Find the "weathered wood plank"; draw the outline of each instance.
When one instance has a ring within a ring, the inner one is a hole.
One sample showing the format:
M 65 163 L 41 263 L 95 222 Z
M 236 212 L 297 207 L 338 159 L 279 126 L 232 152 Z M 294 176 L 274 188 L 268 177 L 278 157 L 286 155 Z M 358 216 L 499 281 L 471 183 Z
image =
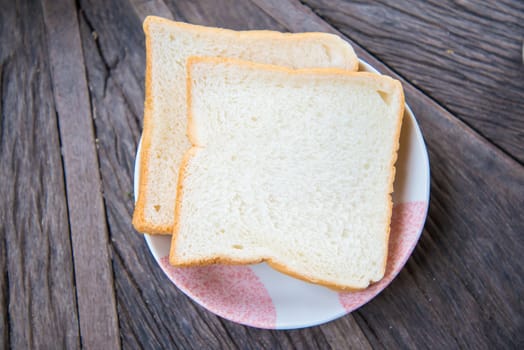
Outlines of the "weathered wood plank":
M 70 227 L 73 247 L 79 322 L 83 347 L 91 349 L 115 349 L 120 346 L 118 325 L 113 285 L 113 274 L 108 247 L 108 237 L 97 156 L 85 72 L 79 29 L 74 2 L 69 0 L 61 1 L 44 1 L 43 5 L 53 84 L 53 89 L 59 121 L 67 194 Z
M 80 336 L 78 327 L 66 198 L 60 152 L 60 144 L 46 47 L 45 32 L 41 6 L 36 2 L 22 2 L 0 1 L 0 87 L 0 267 L 2 274 L 0 280 L 0 348 L 28 349 L 33 348 L 45 349 L 62 348 L 74 349 L 80 347 Z
M 455 115 L 520 162 L 524 163 L 524 119 L 521 114 L 524 107 L 524 71 L 522 57 L 522 50 L 524 30 L 524 2 L 509 0 L 490 2 L 476 0 L 464 2 L 403 0 L 399 2 L 379 1 L 368 3 L 333 0 L 306 0 L 306 4 L 335 27 L 388 65 L 395 67 L 395 71 L 443 105 Z
M 417 347 L 423 344 L 431 344 L 436 347 L 471 347 L 475 348 L 516 347 L 522 342 L 523 306 L 519 298 L 524 286 L 524 270 L 518 259 L 524 248 L 521 235 L 524 230 L 520 212 L 524 204 L 524 168 L 508 157 L 410 84 L 404 81 L 407 99 L 416 114 L 426 138 L 432 166 L 432 197 L 426 230 L 411 260 L 395 282 L 376 299 L 356 313 L 357 320 L 375 347 Z M 308 8 L 294 1 L 255 0 L 258 5 L 294 31 L 317 30 L 336 32 L 334 28 L 317 16 Z M 391 70 L 357 46 L 358 54 L 381 71 L 396 76 Z

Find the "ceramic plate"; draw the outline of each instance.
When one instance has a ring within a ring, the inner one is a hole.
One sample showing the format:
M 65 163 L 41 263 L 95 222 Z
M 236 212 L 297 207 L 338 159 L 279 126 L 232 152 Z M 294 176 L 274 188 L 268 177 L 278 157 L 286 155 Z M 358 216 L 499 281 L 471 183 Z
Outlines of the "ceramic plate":
M 319 286 L 301 281 L 275 271 L 264 263 L 255 265 L 240 266 L 215 265 L 206 267 L 184 268 L 175 268 L 169 265 L 168 258 L 171 236 L 155 236 L 145 235 L 146 241 L 158 264 L 172 282 L 189 297 L 208 310 L 220 316 L 235 322 L 259 328 L 276 329 L 292 329 L 313 326 L 327 322 L 352 312 L 372 299 L 385 288 L 402 269 L 420 237 L 427 213 L 429 194 L 429 165 L 426 147 L 416 120 L 407 104 L 402 126 L 393 197 L 394 203 L 389 244 L 389 251 L 385 277 L 379 282 L 360 292 L 338 292 Z M 138 192 L 139 160 L 139 147 L 135 166 L 134 191 L 136 199 Z M 374 68 L 361 61 L 360 70 L 377 72 Z

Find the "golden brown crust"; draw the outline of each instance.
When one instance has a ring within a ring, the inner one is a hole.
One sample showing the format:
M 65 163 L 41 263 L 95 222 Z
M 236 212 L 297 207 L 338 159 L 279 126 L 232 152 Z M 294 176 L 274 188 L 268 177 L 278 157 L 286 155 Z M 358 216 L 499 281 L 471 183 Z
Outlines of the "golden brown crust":
M 152 231 L 150 225 L 146 222 L 145 217 L 144 209 L 146 197 L 147 180 L 149 176 L 149 150 L 151 143 L 151 104 L 152 106 L 151 89 L 151 38 L 149 34 L 149 22 L 145 20 L 143 26 L 145 35 L 146 47 L 146 79 L 145 88 L 144 111 L 144 128 L 142 136 L 142 145 L 140 149 L 140 175 L 138 196 L 133 214 L 133 225 L 138 232 L 147 232 Z
M 310 283 L 321 285 L 336 291 L 345 292 L 354 292 L 366 289 L 368 287 L 360 288 L 349 287 L 324 280 L 312 278 L 299 274 L 289 269 L 283 264 L 269 258 L 244 259 L 246 260 L 233 259 L 223 256 L 218 256 L 206 259 L 202 259 L 180 262 L 176 260 L 172 253 L 170 253 L 169 263 L 173 266 L 178 267 L 189 267 L 206 266 L 215 264 L 232 265 L 247 265 L 256 264 L 264 262 L 276 270 L 291 277 Z
M 152 57 L 151 40 L 149 28 L 149 22 L 146 18 L 143 25 L 145 35 L 146 55 L 145 93 L 143 130 L 141 150 L 140 153 L 140 173 L 138 197 L 135 205 L 135 209 L 133 215 L 132 224 L 137 231 L 143 233 L 169 235 L 172 231 L 171 225 L 155 225 L 145 219 L 145 204 L 147 201 L 147 186 L 149 175 L 149 166 L 152 125 L 152 98 L 151 87 Z
M 285 265 L 277 261 L 270 258 L 238 259 L 233 259 L 223 256 L 217 256 L 205 259 L 198 259 L 187 261 L 177 261 L 173 249 L 175 239 L 173 235 L 172 248 L 170 253 L 169 262 L 172 266 L 179 267 L 189 267 L 206 266 L 215 264 L 234 265 L 247 265 L 256 264 L 264 262 L 276 270 L 291 277 L 299 279 L 306 282 L 321 285 L 337 291 L 353 292 L 362 290 L 368 287 L 360 288 L 350 287 L 330 282 L 325 280 L 312 278 L 297 273 L 289 268 Z
M 366 288 L 358 288 L 334 283 L 320 279 L 311 278 L 293 271 L 284 264 L 273 259 L 264 257 L 251 259 L 237 260 L 222 256 L 217 256 L 206 259 L 198 259 L 184 262 L 178 261 L 175 255 L 177 237 L 180 229 L 181 204 L 183 197 L 183 185 L 187 164 L 197 151 L 199 147 L 192 147 L 185 155 L 180 168 L 177 190 L 177 197 L 175 209 L 175 222 L 169 259 L 171 265 L 180 267 L 201 266 L 219 263 L 232 265 L 253 264 L 265 262 L 273 268 L 285 274 L 304 281 L 320 285 L 339 291 L 358 291 Z M 191 79 L 192 65 L 202 62 L 235 64 L 253 68 L 277 71 L 289 74 L 324 74 L 329 75 L 334 74 L 348 76 L 357 76 L 375 79 L 380 76 L 374 73 L 360 72 L 350 72 L 345 70 L 333 68 L 322 68 L 294 69 L 273 65 L 255 63 L 236 59 L 211 57 L 200 57 L 194 56 L 187 59 L 187 100 L 188 122 L 188 137 L 191 142 L 195 141 L 194 134 L 195 130 L 192 114 Z M 400 82 L 380 75 L 382 81 L 388 81 L 395 85 L 394 89 L 399 89 L 401 95 L 399 99 L 400 106 L 398 106 L 399 111 L 397 127 L 394 138 L 396 142 L 392 149 L 393 154 L 391 162 L 388 195 L 388 210 L 389 216 L 387 220 L 386 239 L 386 252 L 383 265 L 384 276 L 387 259 L 387 254 L 392 208 L 391 192 L 393 191 L 393 183 L 395 175 L 395 166 L 399 144 L 400 132 L 404 107 L 404 96 Z M 370 281 L 371 284 L 379 281 Z
M 285 265 L 273 260 L 269 259 L 265 262 L 274 269 L 280 272 L 303 281 L 327 287 L 336 291 L 353 292 L 363 290 L 367 288 L 367 286 L 363 288 L 359 288 L 341 285 L 324 280 L 320 279 L 310 278 L 304 275 L 299 274 L 291 270 Z

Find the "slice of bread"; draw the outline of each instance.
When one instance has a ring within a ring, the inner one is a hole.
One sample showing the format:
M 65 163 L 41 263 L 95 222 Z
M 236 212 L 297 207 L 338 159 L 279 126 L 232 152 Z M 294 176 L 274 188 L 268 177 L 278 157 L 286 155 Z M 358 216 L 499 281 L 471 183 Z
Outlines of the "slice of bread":
M 382 278 L 385 270 L 392 203 L 391 197 L 404 103 L 403 91 L 399 82 L 385 76 L 334 69 L 312 69 L 294 70 L 281 67 L 228 59 L 194 57 L 188 61 L 188 134 L 193 147 L 188 151 L 181 166 L 176 209 L 176 221 L 170 253 L 170 263 L 176 266 L 188 266 L 215 263 L 254 263 L 265 261 L 278 270 L 304 280 L 343 290 L 361 289 Z
M 180 163 L 184 154 L 191 147 L 186 136 L 187 123 L 186 110 L 186 59 L 192 55 L 225 56 L 292 67 L 337 67 L 356 71 L 358 64 L 358 60 L 351 46 L 337 36 L 324 33 L 286 34 L 268 31 L 251 31 L 241 32 L 179 23 L 156 17 L 148 17 L 144 22 L 144 29 L 146 37 L 146 88 L 143 137 L 140 158 L 140 172 L 139 193 L 133 217 L 133 225 L 140 232 L 155 234 L 171 234 L 173 229 L 176 188 Z

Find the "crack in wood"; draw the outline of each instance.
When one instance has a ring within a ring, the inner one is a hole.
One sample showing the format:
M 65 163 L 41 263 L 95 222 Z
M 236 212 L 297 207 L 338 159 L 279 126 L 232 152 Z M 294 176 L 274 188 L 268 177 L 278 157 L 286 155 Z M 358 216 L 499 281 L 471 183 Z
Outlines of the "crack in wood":
M 60 150 L 60 161 L 62 173 L 62 178 L 64 181 L 64 193 L 66 204 L 67 202 L 67 190 L 65 182 L 66 177 L 64 160 L 64 156 L 62 146 L 62 140 L 61 133 L 57 132 L 58 143 Z M 74 301 L 75 307 L 77 314 L 80 312 L 78 302 L 78 297 L 79 297 L 76 285 L 76 276 L 73 272 L 72 278 L 74 294 Z M 71 225 L 69 213 L 67 210 L 65 214 L 67 221 L 67 228 L 69 237 L 71 237 Z M 59 113 L 54 104 L 54 114 L 58 130 L 60 130 L 60 122 Z M 69 248 L 71 252 L 75 252 L 74 251 L 72 239 L 69 239 Z M 71 262 L 73 271 L 76 271 L 75 266 L 75 259 L 72 257 Z M 79 330 L 81 326 L 80 323 L 80 318 L 76 316 L 76 323 Z M 81 348 L 83 347 L 82 338 L 83 337 L 79 336 L 79 344 Z M 53 90 L 53 97 L 55 94 Z
M 128 110 L 133 117 L 138 126 L 140 124 L 141 119 L 130 101 L 129 98 L 115 78 L 114 80 L 114 73 L 120 64 L 125 58 L 126 53 L 124 51 L 124 56 L 120 59 L 117 55 L 113 63 L 109 63 L 103 52 L 100 42 L 100 38 L 93 38 L 94 46 L 101 61 L 104 67 L 104 80 L 102 92 L 102 99 L 106 98 L 108 94 L 107 90 L 112 79 L 114 86 L 119 90 L 121 98 L 123 99 Z M 87 26 L 91 33 L 96 32 L 96 29 L 94 25 L 90 20 L 86 12 L 82 9 L 79 10 L 80 18 Z M 93 103 L 93 97 L 90 90 L 90 100 L 93 119 L 96 119 L 96 108 Z M 95 135 L 98 135 L 96 123 L 94 124 L 95 130 Z
M 147 295 L 144 294 L 142 284 L 137 281 L 132 271 L 128 269 L 123 254 L 115 247 L 115 259 L 114 264 L 118 266 L 117 268 L 122 270 L 128 278 L 124 279 L 122 278 L 117 281 L 117 293 L 121 290 L 128 292 L 132 289 L 142 297 L 137 300 L 138 303 L 143 303 L 147 304 Z M 150 326 L 148 321 L 145 324 L 153 335 L 154 334 L 158 339 L 162 339 L 159 327 Z M 177 341 L 176 340 L 169 331 L 169 325 L 163 324 L 161 326 L 166 330 L 169 337 L 170 343 L 176 345 Z M 136 328 L 131 328 L 129 332 L 139 341 L 136 343 L 141 343 L 145 340 L 140 338 L 140 334 L 136 333 Z M 155 319 L 157 316 L 148 308 L 140 308 L 142 312 L 147 311 L 147 315 L 149 319 Z M 123 303 L 119 303 L 119 312 L 123 312 L 127 315 L 129 315 L 128 309 L 124 307 Z M 191 343 L 191 339 L 186 338 L 185 341 L 189 344 Z M 125 280 L 127 284 L 126 286 L 120 281 Z M 120 297 L 125 299 L 125 294 Z M 124 335 L 121 332 L 121 339 Z M 126 327 L 123 324 L 122 327 Z M 143 348 L 144 344 L 142 344 Z
M 113 69 L 115 69 L 118 64 L 119 60 L 117 58 L 113 64 L 109 64 L 103 53 L 98 37 L 93 37 L 94 44 L 103 64 L 105 69 L 103 89 L 103 97 L 105 97 L 109 78 Z M 78 8 L 78 12 L 80 15 L 80 19 L 84 21 L 91 33 L 96 33 L 94 26 L 91 23 L 85 12 L 81 7 L 80 0 L 76 0 L 76 4 Z

